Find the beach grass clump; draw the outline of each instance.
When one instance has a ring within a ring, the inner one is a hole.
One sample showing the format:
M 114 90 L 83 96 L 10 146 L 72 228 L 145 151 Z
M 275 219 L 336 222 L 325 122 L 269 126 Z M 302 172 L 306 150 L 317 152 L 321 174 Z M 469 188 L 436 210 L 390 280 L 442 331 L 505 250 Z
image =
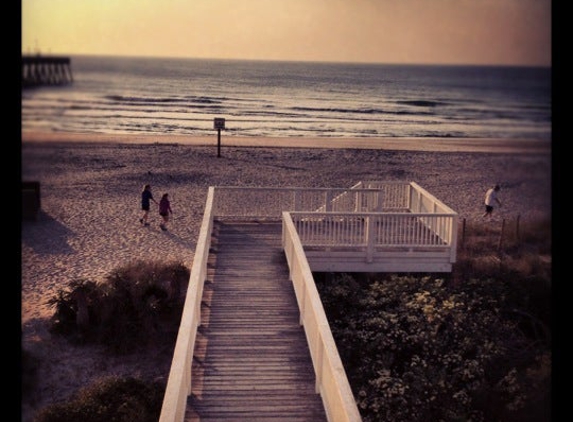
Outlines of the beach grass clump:
M 50 322 L 50 332 L 65 336 L 71 341 L 81 344 L 90 343 L 103 344 L 116 353 L 128 353 L 144 346 L 167 341 L 176 334 L 184 302 L 184 296 L 190 273 L 189 269 L 179 262 L 152 262 L 136 261 L 115 269 L 101 282 L 85 279 L 72 280 L 65 288 L 59 290 L 48 302 L 55 310 Z
M 165 385 L 156 381 L 146 381 L 131 377 L 112 377 L 101 378 L 87 387 L 80 390 L 67 401 L 50 405 L 42 409 L 35 416 L 32 422 L 108 422 L 112 421 L 123 422 L 156 422 L 160 415 Z
M 550 220 L 540 220 L 522 221 L 517 218 L 500 221 L 475 221 L 465 224 L 458 237 L 458 247 L 456 261 L 453 270 L 453 278 L 460 279 L 489 277 L 504 278 L 543 277 L 550 284 L 551 276 L 552 236 L 552 226 Z

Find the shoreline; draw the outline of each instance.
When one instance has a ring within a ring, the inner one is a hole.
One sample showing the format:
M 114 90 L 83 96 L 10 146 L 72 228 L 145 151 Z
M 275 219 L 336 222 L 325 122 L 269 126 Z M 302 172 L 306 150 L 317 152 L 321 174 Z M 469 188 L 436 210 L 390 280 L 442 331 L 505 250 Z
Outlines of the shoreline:
M 347 138 L 333 137 L 255 137 L 227 136 L 222 132 L 220 147 L 261 147 L 341 149 L 366 149 L 404 151 L 439 152 L 478 152 L 524 154 L 551 154 L 551 141 L 528 139 L 476 138 L 417 138 L 413 137 L 405 138 L 371 137 L 360 138 L 352 137 Z M 22 131 L 22 143 L 31 142 L 123 143 L 130 144 L 166 144 L 171 143 L 184 145 L 205 146 L 217 147 L 218 142 L 216 132 L 211 136 L 195 136 L 175 134 L 115 134 L 93 133 L 53 132 Z

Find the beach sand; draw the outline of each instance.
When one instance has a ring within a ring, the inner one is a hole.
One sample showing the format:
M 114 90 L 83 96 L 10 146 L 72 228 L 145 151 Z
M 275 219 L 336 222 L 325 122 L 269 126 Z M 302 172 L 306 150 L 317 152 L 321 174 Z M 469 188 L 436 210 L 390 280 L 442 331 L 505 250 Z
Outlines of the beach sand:
M 45 303 L 70 281 L 81 278 L 99 281 L 114 269 L 137 260 L 176 260 L 191 268 L 208 186 L 260 186 L 349 187 L 362 180 L 396 180 L 416 182 L 467 220 L 481 220 L 485 190 L 497 182 L 501 185 L 500 198 L 504 206 L 494 211 L 495 220 L 516 218 L 519 214 L 521 220 L 551 218 L 551 144 L 535 141 L 445 139 L 434 140 L 424 139 L 240 138 L 221 135 L 221 156 L 217 157 L 217 136 L 196 138 L 177 135 L 113 135 L 46 133 L 22 133 L 22 180 L 41 182 L 41 210 L 37 221 L 23 221 L 21 233 L 21 307 L 22 347 L 41 360 L 33 398 L 24 397 L 22 403 L 22 422 L 29 422 L 36 411 L 46 405 L 66 399 L 75 391 L 105 375 L 125 375 L 167 380 L 173 345 L 167 345 L 154 356 L 145 351 L 138 355 L 110 357 L 98 348 L 74 346 L 48 332 L 48 321 L 54 311 Z M 158 201 L 164 191 L 169 193 L 174 214 L 168 233 L 159 229 L 160 215 L 152 209 L 149 228 L 140 226 L 140 192 L 145 183 L 151 184 L 154 196 Z

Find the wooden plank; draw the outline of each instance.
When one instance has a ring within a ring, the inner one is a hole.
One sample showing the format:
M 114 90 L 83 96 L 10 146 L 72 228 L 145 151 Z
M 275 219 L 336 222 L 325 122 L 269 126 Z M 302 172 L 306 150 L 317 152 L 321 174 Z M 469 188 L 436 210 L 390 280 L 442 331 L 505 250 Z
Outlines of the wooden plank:
M 204 290 L 202 313 L 203 324 L 199 327 L 194 352 L 192 393 L 188 400 L 186 421 L 278 421 L 283 420 L 303 422 L 327 421 L 320 395 L 315 393 L 315 376 L 303 328 L 299 323 L 299 313 L 284 253 L 281 248 L 281 222 L 240 222 L 224 223 L 219 221 L 215 224 L 209 260 L 210 268 Z

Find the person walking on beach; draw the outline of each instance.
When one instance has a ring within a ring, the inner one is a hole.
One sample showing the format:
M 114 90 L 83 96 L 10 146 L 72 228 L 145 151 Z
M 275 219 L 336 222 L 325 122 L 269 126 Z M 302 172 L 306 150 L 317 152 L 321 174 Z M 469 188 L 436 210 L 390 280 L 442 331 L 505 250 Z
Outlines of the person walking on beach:
M 163 220 L 163 221 L 164 222 L 160 223 L 160 228 L 164 231 L 168 230 L 167 229 L 167 225 L 169 221 L 169 217 L 172 212 L 169 199 L 168 197 L 168 193 L 164 193 L 161 198 L 159 204 L 159 213 Z
M 150 184 L 145 184 L 141 193 L 141 207 L 143 214 L 139 221 L 143 226 L 149 226 L 148 220 L 147 222 L 150 209 L 150 204 L 152 200 L 157 205 L 157 201 L 153 197 Z
M 482 217 L 484 218 L 487 217 L 491 218 L 494 207 L 494 203 L 497 203 L 501 208 L 502 204 L 497 195 L 500 190 L 500 186 L 496 184 L 495 186 L 487 190 L 484 201 L 485 205 L 485 212 Z

